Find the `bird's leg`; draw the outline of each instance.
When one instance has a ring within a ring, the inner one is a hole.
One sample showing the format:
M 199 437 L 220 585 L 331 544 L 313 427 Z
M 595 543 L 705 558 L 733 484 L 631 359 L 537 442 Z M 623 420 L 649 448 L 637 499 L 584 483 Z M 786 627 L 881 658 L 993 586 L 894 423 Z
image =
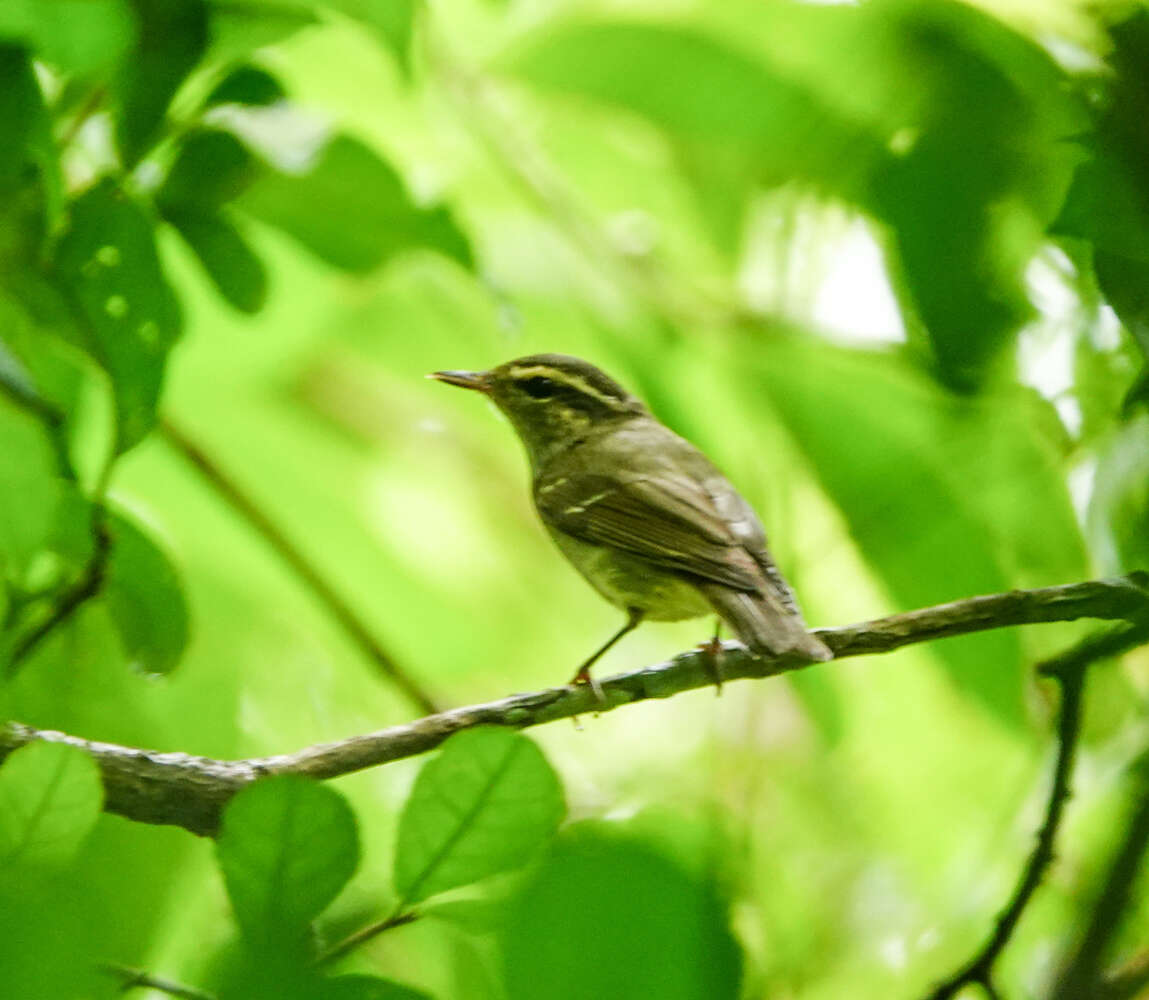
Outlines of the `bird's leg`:
M 723 680 L 722 665 L 724 650 L 720 637 L 722 622 L 721 618 L 716 618 L 714 636 L 709 640 L 701 644 L 700 649 L 707 654 L 707 661 L 711 675 L 716 687 L 716 695 L 721 695 Z
M 590 667 L 621 639 L 640 624 L 644 616 L 644 612 L 637 608 L 627 608 L 627 622 L 601 647 L 588 658 L 579 668 L 570 682 L 572 685 L 579 684 L 586 684 L 590 686 L 597 702 L 602 705 L 606 705 L 606 699 L 600 684 L 590 674 Z

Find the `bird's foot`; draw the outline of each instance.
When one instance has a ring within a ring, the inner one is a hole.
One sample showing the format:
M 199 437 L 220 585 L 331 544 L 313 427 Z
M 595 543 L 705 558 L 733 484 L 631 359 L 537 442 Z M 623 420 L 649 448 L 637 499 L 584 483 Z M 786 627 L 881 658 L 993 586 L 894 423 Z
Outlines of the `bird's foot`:
M 608 704 L 601 684 L 591 674 L 588 666 L 584 664 L 569 682 L 572 686 L 585 685 L 590 687 L 595 701 L 600 708 L 605 708 Z
M 723 662 L 725 650 L 720 638 L 717 634 L 708 640 L 700 644 L 698 648 L 706 655 L 706 668 L 715 685 L 716 691 L 716 696 L 720 696 L 722 692 L 723 679 Z

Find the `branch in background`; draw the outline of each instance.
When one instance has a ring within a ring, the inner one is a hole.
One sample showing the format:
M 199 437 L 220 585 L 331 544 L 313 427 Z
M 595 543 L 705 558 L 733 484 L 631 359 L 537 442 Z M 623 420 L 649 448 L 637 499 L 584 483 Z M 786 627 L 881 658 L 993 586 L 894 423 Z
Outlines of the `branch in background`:
M 51 632 L 68 621 L 81 606 L 98 594 L 103 584 L 111 547 L 111 539 L 104 521 L 103 507 L 94 507 L 92 518 L 93 550 L 79 579 L 56 598 L 47 617 L 16 642 L 4 666 L 4 674 L 7 679 L 12 679 L 27 659 Z
M 1053 858 L 1054 843 L 1069 795 L 1069 783 L 1080 733 L 1083 690 L 1087 666 L 1100 659 L 1116 655 L 1149 641 L 1149 625 L 1138 624 L 1115 629 L 1088 638 L 1061 655 L 1038 666 L 1038 673 L 1057 679 L 1061 689 L 1057 731 L 1057 756 L 1044 820 L 1037 834 L 1036 842 L 1009 901 L 997 918 L 993 932 L 972 959 L 936 987 L 929 995 L 929 1000 L 949 1000 L 967 985 L 980 984 L 991 999 L 998 996 L 992 978 L 995 963 L 1010 941 L 1018 923 Z
M 115 964 L 105 964 L 100 967 L 102 971 L 120 980 L 120 993 L 136 988 L 145 988 L 158 991 L 183 1000 L 217 1000 L 212 994 L 158 977 L 153 976 L 141 970 Z
M 165 419 L 160 426 L 168 443 L 194 466 L 221 496 L 248 521 L 313 594 L 359 649 L 413 704 L 426 713 L 436 713 L 441 709 L 432 698 L 398 663 L 371 633 L 361 619 L 328 583 L 295 545 L 219 465 L 181 430 Z
M 319 956 L 316 960 L 316 965 L 328 965 L 368 941 L 389 930 L 409 924 L 419 919 L 421 915 L 417 910 L 403 910 L 401 906 L 395 913 L 388 917 L 370 924 L 352 933 Z
M 606 703 L 601 706 L 588 686 L 564 686 L 430 715 L 408 724 L 278 756 L 230 761 L 135 749 L 11 723 L 0 730 L 0 759 L 16 748 L 37 739 L 73 744 L 91 753 L 101 769 L 106 793 L 105 809 L 140 822 L 177 825 L 197 834 L 210 835 L 216 830 L 223 806 L 242 786 L 265 775 L 291 773 L 318 779 L 327 779 L 429 751 L 457 731 L 485 724 L 524 728 L 712 685 L 712 653 L 696 648 L 667 662 L 611 677 L 602 682 Z M 1139 574 L 1129 577 L 976 597 L 850 626 L 816 631 L 838 658 L 879 653 L 944 637 L 1015 625 L 1092 618 L 1149 624 L 1149 577 Z M 726 680 L 766 677 L 811 666 L 788 657 L 757 657 L 739 644 L 724 644 L 723 673 Z
M 1076 1000 L 1083 997 L 1099 998 L 1113 996 L 1113 983 L 1106 985 L 1103 979 L 1102 968 L 1109 945 L 1119 928 L 1121 917 L 1125 914 L 1130 895 L 1149 845 L 1149 755 L 1145 755 L 1135 766 L 1134 771 L 1139 799 L 1128 825 L 1124 839 L 1109 869 L 1101 894 L 1077 951 L 1063 971 L 1053 994 L 1053 1000 Z M 1140 975 L 1144 983 L 1144 968 Z
M 59 474 L 62 478 L 72 481 L 76 478 L 68 448 L 65 412 L 32 390 L 10 372 L 0 366 L 0 392 L 20 408 L 42 423 L 52 444 Z

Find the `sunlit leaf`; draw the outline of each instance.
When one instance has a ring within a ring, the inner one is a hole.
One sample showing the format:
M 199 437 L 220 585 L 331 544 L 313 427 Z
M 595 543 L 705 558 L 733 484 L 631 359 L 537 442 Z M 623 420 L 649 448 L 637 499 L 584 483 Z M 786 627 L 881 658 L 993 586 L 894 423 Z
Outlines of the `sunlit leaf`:
M 260 780 L 241 791 L 226 808 L 216 851 L 233 908 L 245 936 L 255 944 L 296 943 L 308 925 L 336 896 L 356 869 L 359 857 L 358 838 L 354 815 L 342 796 L 326 786 L 295 776 L 282 776 Z
M 614 1000 L 698 1000 L 733 1000 L 741 995 L 741 954 L 729 927 L 729 918 L 716 887 L 689 875 L 647 843 L 593 828 L 577 828 L 560 838 L 539 872 L 522 890 L 500 935 L 508 1000 L 580 1000 L 587 997 L 610 997 Z
M 177 666 L 189 639 L 188 609 L 179 577 L 170 560 L 148 535 L 122 514 L 112 514 L 107 529 L 111 537 L 110 557 L 104 573 L 102 592 L 118 634 L 125 656 L 135 669 L 150 673 L 168 673 Z
M 324 981 L 318 985 L 314 1000 L 430 1000 L 429 994 L 380 977 L 359 974 L 340 976 Z
M 411 60 L 410 52 L 417 5 L 416 0 L 330 0 L 332 6 L 366 25 L 377 33 L 391 52 L 405 73 L 409 73 Z
M 85 74 L 114 65 L 135 39 L 136 25 L 131 5 L 127 0 L 5 0 L 0 6 L 0 38 L 21 42 L 37 53 L 38 57 L 66 72 Z
M 73 299 L 89 338 L 85 346 L 109 374 L 113 383 L 118 419 L 118 450 L 125 450 L 139 441 L 153 426 L 168 350 L 180 332 L 180 312 L 157 255 L 152 219 L 108 179 L 83 194 L 72 206 L 70 227 L 56 250 L 56 267 L 64 288 Z
M 238 205 L 262 221 L 286 232 L 318 257 L 335 266 L 353 272 L 368 272 L 406 249 L 433 249 L 469 268 L 473 262 L 469 242 L 445 207 L 421 208 L 412 202 L 396 172 L 363 143 L 342 135 L 327 144 L 314 168 L 300 176 L 268 171 L 237 200 Z
M 394 876 L 396 891 L 407 905 L 523 864 L 551 838 L 565 812 L 561 786 L 549 764 L 532 740 L 514 731 L 500 728 L 479 728 L 455 734 L 446 742 L 438 756 L 423 766 L 400 819 Z
M 36 741 L 13 751 L 0 767 L 0 878 L 19 870 L 21 866 L 59 865 L 67 862 L 83 844 L 99 816 L 103 795 L 98 769 L 90 755 L 78 748 L 59 743 Z

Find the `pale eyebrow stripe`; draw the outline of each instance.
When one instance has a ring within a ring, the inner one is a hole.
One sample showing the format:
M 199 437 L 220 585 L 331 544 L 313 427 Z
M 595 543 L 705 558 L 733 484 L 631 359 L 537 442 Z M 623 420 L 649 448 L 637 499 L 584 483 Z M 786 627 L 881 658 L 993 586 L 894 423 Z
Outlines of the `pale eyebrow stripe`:
M 537 376 L 544 376 L 559 382 L 564 381 L 568 384 L 575 385 L 587 394 L 596 398 L 609 406 L 616 407 L 623 401 L 614 396 L 603 393 L 580 376 L 565 372 L 561 373 L 561 377 L 556 378 L 556 369 L 545 366 L 530 366 L 528 367 L 515 367 L 510 370 L 510 374 L 516 379 Z

